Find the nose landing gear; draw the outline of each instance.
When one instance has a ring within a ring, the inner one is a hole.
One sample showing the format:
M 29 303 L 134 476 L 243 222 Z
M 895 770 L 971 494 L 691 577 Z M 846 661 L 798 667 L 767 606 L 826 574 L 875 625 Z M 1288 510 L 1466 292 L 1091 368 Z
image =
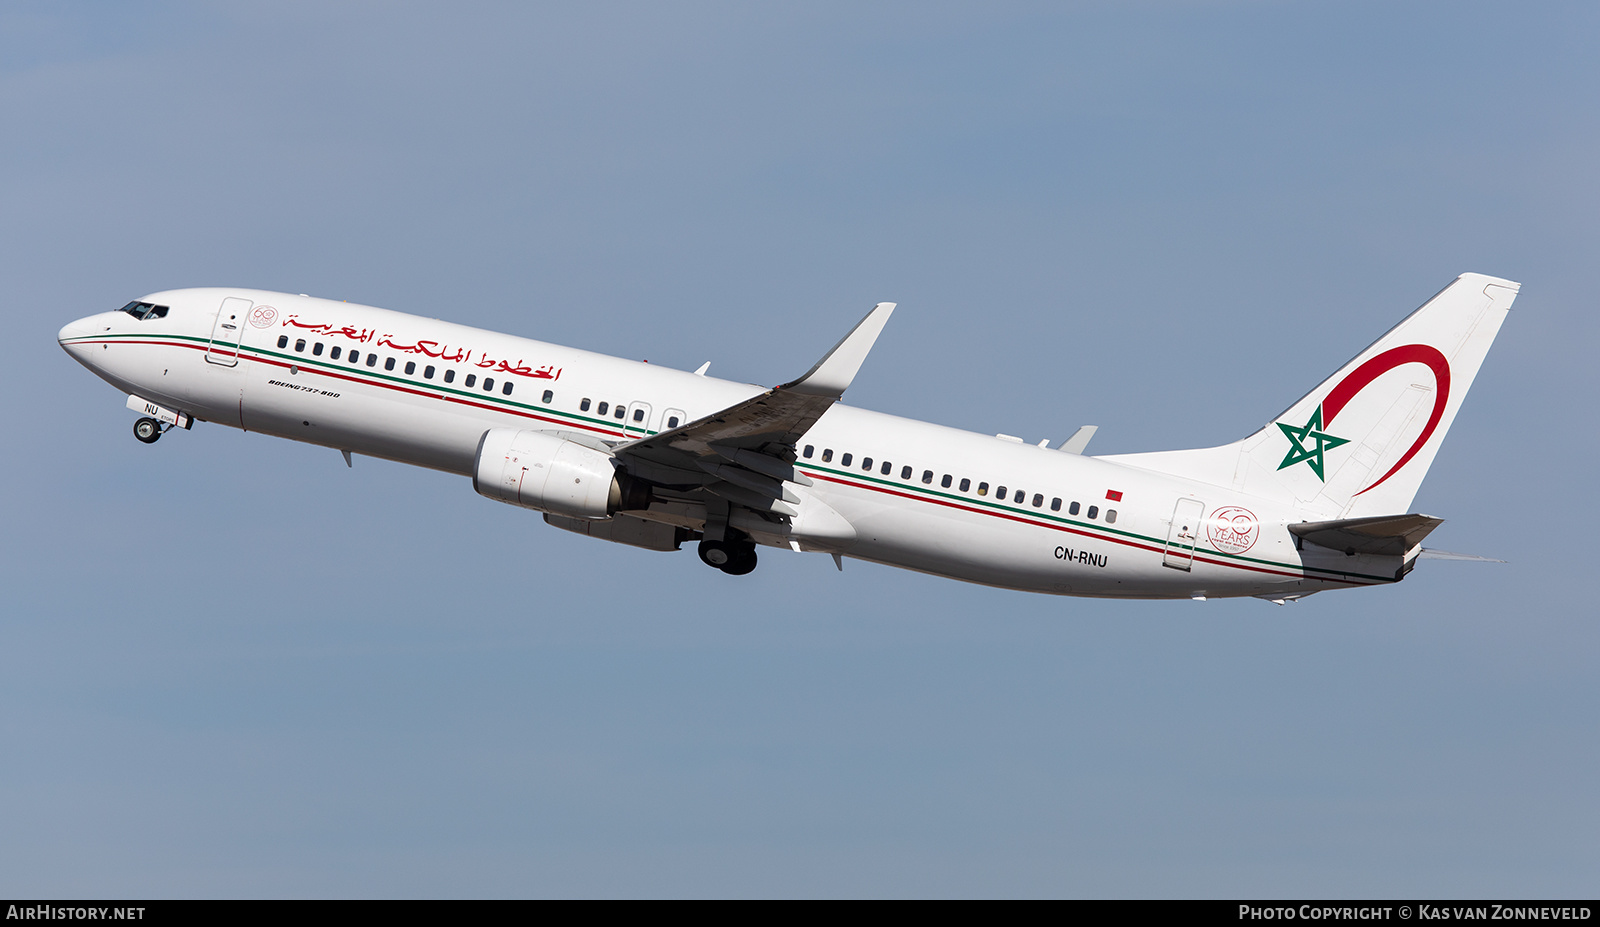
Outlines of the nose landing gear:
M 726 540 L 722 541 L 702 540 L 699 545 L 698 553 L 703 562 L 730 575 L 745 575 L 754 570 L 757 564 L 757 556 L 754 543 L 747 540 L 743 541 Z
M 188 413 L 171 410 L 137 396 L 130 395 L 126 407 L 144 415 L 134 423 L 134 432 L 137 439 L 145 444 L 154 444 L 164 432 L 172 427 L 179 427 L 187 430 L 192 427 L 193 417 Z

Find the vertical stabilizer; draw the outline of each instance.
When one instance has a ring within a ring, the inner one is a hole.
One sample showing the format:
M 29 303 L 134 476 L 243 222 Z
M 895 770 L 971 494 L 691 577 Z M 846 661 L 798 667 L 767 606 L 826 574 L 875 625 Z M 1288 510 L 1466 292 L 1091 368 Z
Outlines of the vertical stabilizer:
M 1227 486 L 1256 495 L 1288 501 L 1331 519 L 1406 513 L 1518 291 L 1518 282 L 1465 273 L 1253 436 L 1223 447 L 1107 457 L 1117 462 Z

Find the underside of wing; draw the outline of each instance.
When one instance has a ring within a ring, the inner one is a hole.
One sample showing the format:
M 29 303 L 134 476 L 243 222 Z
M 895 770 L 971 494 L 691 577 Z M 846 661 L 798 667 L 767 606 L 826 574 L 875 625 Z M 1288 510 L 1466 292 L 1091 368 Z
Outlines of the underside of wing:
M 656 472 L 656 477 L 640 473 L 659 482 L 701 482 L 706 475 L 698 463 L 712 457 L 721 457 L 724 450 L 747 450 L 786 463 L 793 462 L 795 444 L 835 402 L 836 398 L 794 392 L 778 387 L 745 401 L 674 429 L 618 447 L 615 452 L 632 470 L 637 462 Z M 662 468 L 684 471 L 677 475 L 661 472 Z

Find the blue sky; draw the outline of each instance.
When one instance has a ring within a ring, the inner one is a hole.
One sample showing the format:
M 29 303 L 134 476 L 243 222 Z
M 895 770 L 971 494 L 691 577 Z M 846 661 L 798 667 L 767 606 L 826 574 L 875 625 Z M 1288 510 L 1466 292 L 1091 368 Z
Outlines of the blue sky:
M 1593 894 L 1600 693 L 1586 526 L 1595 522 L 1593 253 L 1600 236 L 1598 13 L 1582 4 L 440 4 L 7 4 L 0 23 L 0 270 L 11 294 L 0 376 L 17 418 L 1 449 L 0 894 L 82 896 L 1008 895 L 1079 896 L 1549 896 Z M 1519 279 L 1525 287 L 1414 506 L 1448 519 L 1431 543 L 1510 560 L 1505 566 L 1427 562 L 1402 584 L 1275 607 L 1256 601 L 1138 603 L 1023 596 L 853 562 L 769 552 L 751 577 L 724 577 L 694 560 L 571 537 L 474 494 L 465 480 L 210 426 L 140 446 L 120 398 L 52 343 L 61 323 L 166 287 L 237 284 L 348 299 L 766 384 L 800 374 L 878 299 L 902 306 L 850 392 L 851 403 L 975 430 L 1058 440 L 1093 422 L 1099 454 L 1223 443 L 1252 431 L 1464 270 Z

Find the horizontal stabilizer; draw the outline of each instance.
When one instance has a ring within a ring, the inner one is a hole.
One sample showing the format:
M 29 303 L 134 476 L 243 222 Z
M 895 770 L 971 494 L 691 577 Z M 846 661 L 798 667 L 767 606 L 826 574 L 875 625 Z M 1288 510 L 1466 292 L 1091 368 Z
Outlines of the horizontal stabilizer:
M 1338 551 L 1382 555 L 1402 555 L 1419 543 L 1435 528 L 1443 523 L 1443 519 L 1419 514 L 1406 514 L 1290 524 L 1288 528 L 1291 533 L 1309 542 Z

